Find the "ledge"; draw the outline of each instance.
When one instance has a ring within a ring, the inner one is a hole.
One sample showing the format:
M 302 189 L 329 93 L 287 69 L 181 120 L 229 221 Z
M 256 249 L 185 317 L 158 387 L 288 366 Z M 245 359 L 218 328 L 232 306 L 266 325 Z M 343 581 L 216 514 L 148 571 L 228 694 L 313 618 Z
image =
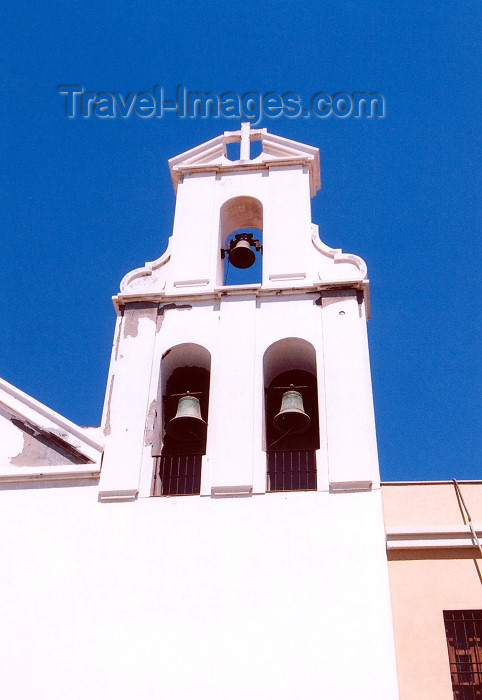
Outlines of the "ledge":
M 117 312 L 128 303 L 139 302 L 163 302 L 199 299 L 200 300 L 215 300 L 230 296 L 241 296 L 251 294 L 259 298 L 278 296 L 296 296 L 302 294 L 318 293 L 336 289 L 357 289 L 368 295 L 369 281 L 365 280 L 346 280 L 321 282 L 290 287 L 264 287 L 260 284 L 223 286 L 209 289 L 190 288 L 190 292 L 184 291 L 177 293 L 154 292 L 120 293 L 112 298 L 113 304 Z
M 453 488 L 453 480 L 451 479 L 449 480 L 424 480 L 402 481 L 382 481 L 381 484 L 383 486 L 403 486 L 426 485 L 451 485 Z M 477 484 L 482 485 L 482 480 L 478 479 L 471 479 L 461 480 L 457 479 L 457 484 Z
M 52 481 L 52 482 L 88 479 L 97 480 L 100 476 L 100 468 L 87 469 L 85 464 L 77 467 L 73 466 L 61 472 L 58 467 L 29 468 L 7 473 L 0 473 L 0 486 L 3 484 L 20 484 L 37 482 L 42 481 Z
M 98 500 L 102 503 L 127 502 L 131 502 L 137 500 L 138 496 L 138 489 L 126 489 L 124 490 L 109 490 L 99 491 L 99 495 Z
M 330 493 L 349 493 L 364 492 L 371 491 L 373 486 L 372 481 L 345 481 L 341 482 L 330 482 Z
M 253 485 L 236 485 L 234 486 L 217 486 L 211 488 L 211 497 L 218 498 L 249 497 L 253 495 Z
M 298 166 L 307 167 L 310 172 L 310 196 L 314 197 L 321 186 L 319 171 L 317 172 L 315 161 L 313 155 L 300 156 L 289 155 L 273 159 L 265 159 L 259 160 L 255 159 L 246 161 L 230 161 L 203 163 L 190 163 L 175 165 L 172 166 L 171 171 L 175 189 L 177 192 L 177 184 L 185 175 L 196 175 L 199 173 L 208 173 L 225 174 L 245 172 L 253 172 L 274 169 L 281 167 L 292 166 Z
M 470 529 L 469 525 L 461 525 L 459 526 L 427 527 L 415 528 L 386 528 L 387 550 L 406 549 L 447 548 L 454 548 L 477 547 Z M 478 537 L 482 539 L 482 525 L 475 525 L 474 529 Z

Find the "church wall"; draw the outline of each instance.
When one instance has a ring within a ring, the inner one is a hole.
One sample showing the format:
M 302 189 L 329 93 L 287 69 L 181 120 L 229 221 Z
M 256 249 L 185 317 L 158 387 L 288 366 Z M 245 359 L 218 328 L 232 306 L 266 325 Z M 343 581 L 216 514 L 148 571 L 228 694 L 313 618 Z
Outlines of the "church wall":
M 128 503 L 98 503 L 96 486 L 3 491 L 0 500 L 2 579 L 0 650 L 2 659 L 1 694 L 10 700 L 41 699 L 103 700 L 158 699 L 260 700 L 268 697 L 343 700 L 350 697 L 385 700 L 397 697 L 381 511 L 380 492 L 345 494 L 306 492 L 235 498 L 178 497 L 141 499 Z
M 99 699 L 295 700 L 394 700 L 398 698 L 386 554 L 366 333 L 367 268 L 361 259 L 324 245 L 311 222 L 310 199 L 320 187 L 318 150 L 245 125 L 239 131 L 225 134 L 169 161 L 177 195 L 174 228 L 168 249 L 160 258 L 127 274 L 114 301 L 118 314 L 102 424 L 103 446 L 72 424 L 61 438 L 92 461 L 93 468 L 71 464 L 69 474 L 38 474 L 39 482 L 2 484 L 0 515 L 4 597 L 0 601 L 3 696 L 10 698 Z M 164 468 L 171 456 L 192 456 L 184 445 L 195 434 L 185 421 L 185 433 L 165 439 L 167 414 L 173 415 L 177 398 L 192 390 L 182 382 L 195 382 L 196 367 L 204 378 L 197 388 L 207 420 L 207 444 L 196 434 L 196 481 L 186 487 L 187 461 Z M 252 227 L 263 242 L 262 284 L 223 286 L 228 262 L 220 253 L 230 233 Z M 291 382 L 299 383 L 298 408 L 275 415 Z M 243 161 L 229 161 L 224 155 L 225 144 L 240 141 Z M 150 497 L 150 493 L 198 492 L 198 464 L 202 463 L 200 495 Z M 262 139 L 264 151 L 254 160 L 247 158 L 251 139 Z M 270 493 L 267 489 L 267 448 L 270 449 Z M 154 463 L 160 468 L 152 489 Z M 64 429 L 59 415 L 52 422 Z

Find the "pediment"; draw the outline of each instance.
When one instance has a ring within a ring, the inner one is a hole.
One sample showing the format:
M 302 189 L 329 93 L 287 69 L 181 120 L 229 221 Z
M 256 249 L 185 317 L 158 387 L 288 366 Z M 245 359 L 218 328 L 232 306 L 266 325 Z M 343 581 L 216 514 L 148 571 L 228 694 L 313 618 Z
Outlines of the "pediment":
M 35 480 L 48 478 L 65 479 L 78 478 L 83 475 L 91 477 L 98 475 L 103 448 L 94 429 L 80 427 L 3 380 L 0 381 L 0 482 L 9 482 Z
M 177 192 L 178 181 L 182 175 L 203 172 L 237 171 L 269 168 L 275 165 L 284 165 L 303 164 L 309 168 L 311 196 L 314 196 L 321 186 L 319 149 L 311 146 L 269 133 L 266 129 L 247 129 L 243 123 L 241 130 L 237 131 L 227 132 L 172 158 L 168 161 L 174 188 Z M 262 151 L 260 155 L 252 159 L 243 155 L 249 154 L 249 148 L 243 146 L 243 142 L 262 141 Z M 241 159 L 232 161 L 227 156 L 227 143 L 241 142 Z

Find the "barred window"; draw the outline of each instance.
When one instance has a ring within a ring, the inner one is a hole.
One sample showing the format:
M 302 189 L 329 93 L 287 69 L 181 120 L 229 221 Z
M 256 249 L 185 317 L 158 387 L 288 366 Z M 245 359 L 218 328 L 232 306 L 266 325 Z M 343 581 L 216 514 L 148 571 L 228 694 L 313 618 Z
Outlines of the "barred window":
M 277 451 L 267 451 L 267 462 L 268 480 L 267 491 L 274 491 L 316 490 L 317 486 L 317 479 L 315 450 L 297 450 Z
M 482 610 L 458 611 L 444 611 L 444 619 L 454 700 L 476 700 L 482 698 Z
M 154 495 L 161 495 L 165 496 L 174 495 L 195 495 L 200 493 L 201 477 L 202 453 L 197 454 L 164 454 L 156 459 L 156 475 Z

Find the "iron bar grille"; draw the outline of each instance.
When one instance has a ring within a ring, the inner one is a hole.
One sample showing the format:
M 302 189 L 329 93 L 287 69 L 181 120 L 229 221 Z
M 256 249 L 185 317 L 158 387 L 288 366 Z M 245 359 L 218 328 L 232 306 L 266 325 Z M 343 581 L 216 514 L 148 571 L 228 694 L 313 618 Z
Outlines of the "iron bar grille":
M 444 611 L 444 620 L 448 649 L 452 686 L 455 700 L 474 700 L 482 698 L 482 609 L 473 611 Z
M 192 454 L 190 455 L 163 455 L 157 458 L 156 476 L 153 495 L 157 496 L 192 495 L 200 495 L 201 472 L 202 454 Z
M 290 451 L 271 451 L 267 453 L 268 491 L 282 491 L 313 490 L 317 490 L 317 480 L 315 450 L 292 450 Z

